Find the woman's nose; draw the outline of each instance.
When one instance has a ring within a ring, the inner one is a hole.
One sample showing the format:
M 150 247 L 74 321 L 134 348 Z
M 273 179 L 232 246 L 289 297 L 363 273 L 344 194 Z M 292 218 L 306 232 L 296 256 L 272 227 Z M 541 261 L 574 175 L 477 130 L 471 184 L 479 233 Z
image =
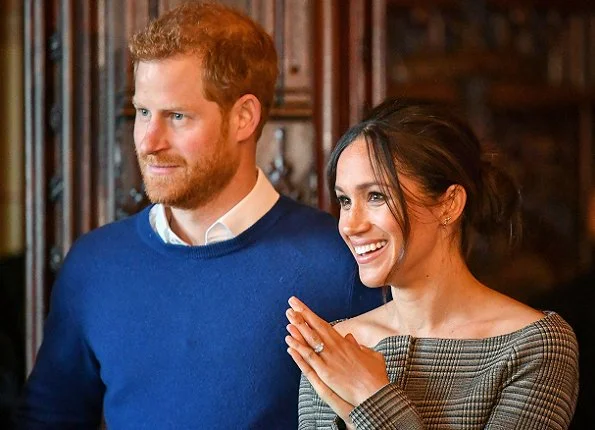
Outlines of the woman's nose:
M 365 210 L 355 205 L 348 211 L 341 211 L 339 225 L 340 223 L 341 231 L 346 235 L 354 235 L 365 232 L 370 228 L 371 224 L 366 214 Z

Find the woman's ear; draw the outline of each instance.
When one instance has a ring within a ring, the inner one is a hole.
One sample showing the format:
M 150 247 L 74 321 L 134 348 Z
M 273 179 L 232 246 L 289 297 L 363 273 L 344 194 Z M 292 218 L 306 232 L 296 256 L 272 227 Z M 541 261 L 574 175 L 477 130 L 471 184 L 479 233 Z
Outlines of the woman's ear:
M 442 226 L 445 227 L 456 222 L 461 216 L 465 208 L 466 202 L 466 192 L 464 188 L 458 184 L 450 185 L 443 195 L 441 203 L 441 210 L 439 214 L 439 220 Z
M 251 94 L 245 94 L 237 100 L 231 110 L 230 127 L 230 133 L 235 133 L 235 140 L 239 142 L 247 140 L 252 136 L 253 136 L 260 122 L 261 114 L 261 105 L 257 97 Z

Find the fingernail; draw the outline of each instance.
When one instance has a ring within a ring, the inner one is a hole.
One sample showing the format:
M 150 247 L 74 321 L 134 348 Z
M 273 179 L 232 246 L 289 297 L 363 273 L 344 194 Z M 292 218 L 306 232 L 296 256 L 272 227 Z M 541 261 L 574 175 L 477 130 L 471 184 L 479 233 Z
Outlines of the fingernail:
M 288 309 L 286 312 L 287 316 L 291 318 L 295 318 L 296 314 L 294 310 L 292 309 Z
M 301 303 L 297 298 L 292 296 L 288 301 L 292 308 L 297 311 L 301 311 L 302 310 Z

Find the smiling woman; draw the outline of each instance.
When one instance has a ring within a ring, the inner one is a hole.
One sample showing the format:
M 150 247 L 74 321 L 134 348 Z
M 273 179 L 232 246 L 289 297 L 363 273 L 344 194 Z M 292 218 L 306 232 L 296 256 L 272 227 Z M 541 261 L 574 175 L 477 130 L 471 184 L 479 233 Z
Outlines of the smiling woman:
M 388 100 L 342 137 L 331 155 L 328 170 L 329 185 L 340 203 L 339 231 L 357 262 L 362 282 L 372 288 L 389 286 L 393 300 L 365 314 L 330 326 L 295 297 L 289 299 L 287 349 L 303 373 L 299 402 L 299 429 L 357 428 L 364 429 L 431 429 L 454 428 L 479 429 L 567 429 L 572 418 L 578 393 L 577 342 L 571 327 L 556 313 L 538 311 L 497 292 L 479 282 L 467 267 L 466 257 L 476 237 L 488 238 L 503 232 L 512 243 L 519 239 L 519 193 L 511 177 L 491 163 L 468 124 L 436 106 L 404 104 Z

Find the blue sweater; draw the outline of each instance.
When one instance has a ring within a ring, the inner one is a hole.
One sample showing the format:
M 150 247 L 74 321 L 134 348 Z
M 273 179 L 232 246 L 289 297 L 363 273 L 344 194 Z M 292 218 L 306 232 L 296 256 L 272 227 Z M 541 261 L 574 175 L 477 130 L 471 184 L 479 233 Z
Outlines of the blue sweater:
M 234 239 L 206 246 L 188 247 L 165 244 L 152 229 L 149 222 L 149 208 L 132 217 L 100 228 L 80 238 L 69 253 L 54 287 L 43 341 L 35 367 L 25 388 L 23 405 L 18 412 L 19 429 L 96 429 L 103 411 L 108 429 L 289 429 L 297 427 L 297 405 L 299 370 L 287 353 L 285 344 L 287 299 L 295 294 L 328 321 L 360 313 L 380 303 L 379 293 L 367 290 L 359 282 L 354 261 L 337 232 L 335 220 L 329 215 L 282 197 L 278 203 L 252 227 Z

